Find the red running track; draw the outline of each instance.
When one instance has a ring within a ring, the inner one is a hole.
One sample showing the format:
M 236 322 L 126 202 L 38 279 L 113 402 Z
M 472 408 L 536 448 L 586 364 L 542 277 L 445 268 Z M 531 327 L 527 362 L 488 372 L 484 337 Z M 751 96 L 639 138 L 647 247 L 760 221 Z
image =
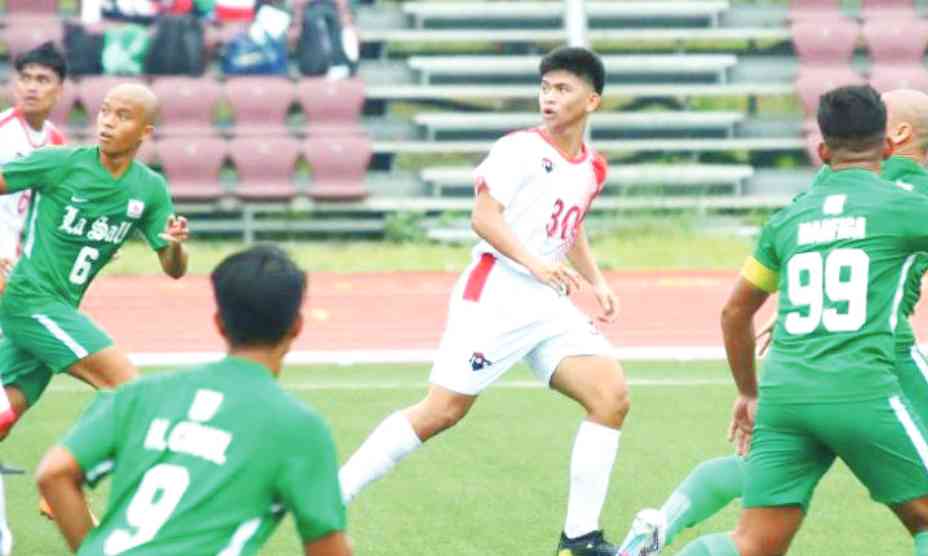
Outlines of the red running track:
M 293 348 L 299 350 L 368 350 L 435 349 L 443 329 L 449 293 L 456 276 L 448 272 L 350 274 L 316 273 L 311 276 L 308 306 L 309 326 Z M 164 277 L 105 277 L 93 286 L 82 308 L 108 331 L 122 348 L 130 352 L 190 352 L 221 351 L 224 347 L 212 324 L 213 303 L 207 277 L 187 277 L 177 282 Z M 718 314 L 736 276 L 733 271 L 624 271 L 606 273 L 620 299 L 621 307 L 618 322 L 602 328 L 617 347 L 700 346 L 721 346 Z M 588 291 L 575 296 L 577 303 L 590 314 L 598 307 Z M 915 326 L 928 324 L 928 319 L 920 318 Z

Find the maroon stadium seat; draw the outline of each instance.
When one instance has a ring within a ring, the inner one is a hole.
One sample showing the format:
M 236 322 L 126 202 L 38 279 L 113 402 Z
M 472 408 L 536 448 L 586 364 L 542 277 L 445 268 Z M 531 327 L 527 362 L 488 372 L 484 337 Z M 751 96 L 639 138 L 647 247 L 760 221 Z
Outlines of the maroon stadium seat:
M 812 119 L 811 124 L 808 121 L 804 126 L 804 135 L 806 146 L 806 152 L 811 164 L 816 167 L 821 165 L 823 163 L 818 154 L 818 147 L 822 140 L 822 136 L 816 122 Z
M 838 0 L 791 0 L 790 4 L 789 15 L 790 19 L 794 20 L 810 18 L 838 18 L 842 17 L 840 5 Z
M 133 77 L 117 76 L 86 76 L 81 79 L 79 95 L 81 102 L 86 110 L 88 119 L 88 124 L 91 128 L 95 126 L 97 115 L 107 93 L 114 87 L 123 83 L 144 83 L 141 79 Z
M 791 24 L 794 46 L 801 64 L 849 64 L 859 36 L 859 25 L 855 22 L 841 18 L 836 19 L 811 19 L 796 21 Z
M 888 65 L 876 66 L 871 73 L 869 80 L 871 85 L 880 92 L 884 92 L 895 89 L 915 89 L 923 91 L 928 90 L 928 72 L 922 65 L 906 65 L 902 66 Z
M 143 142 L 137 153 L 135 159 L 150 167 L 158 160 L 159 152 L 155 141 L 152 137 Z
M 78 92 L 78 84 L 70 80 L 66 80 L 63 85 L 62 93 L 56 105 L 49 116 L 50 120 L 63 132 L 68 133 L 70 114 L 79 97 Z
M 9 13 L 23 13 L 46 14 L 57 14 L 59 9 L 58 0 L 6 0 L 6 11 Z
M 887 16 L 907 16 L 911 18 L 916 16 L 915 6 L 913 0 L 862 0 L 861 13 L 865 19 L 874 18 L 879 18 Z
M 235 192 L 236 196 L 247 199 L 282 200 L 293 198 L 298 194 L 292 179 L 297 161 L 301 154 L 301 145 L 297 139 L 289 137 L 276 137 L 254 136 L 252 137 L 237 137 L 229 143 L 229 151 L 238 173 L 238 182 Z
M 205 200 L 215 200 L 225 195 L 218 178 L 226 155 L 226 142 L 219 137 L 172 137 L 159 140 L 157 144 L 158 156 L 169 184 L 173 199 L 184 201 Z
M 160 121 L 155 132 L 160 136 L 204 136 L 215 135 L 217 131 L 213 124 L 213 119 L 216 105 L 223 95 L 223 87 L 210 77 L 200 78 L 180 76 L 158 77 L 151 87 L 160 100 Z
M 358 78 L 331 81 L 321 78 L 304 78 L 298 84 L 297 89 L 299 98 L 308 120 L 308 130 L 310 134 L 321 133 L 361 133 L 360 118 L 365 96 L 364 82 Z
M 285 120 L 288 111 L 295 99 L 295 90 L 291 81 L 285 77 L 247 76 L 230 78 L 225 87 L 226 96 L 235 113 L 235 125 L 234 132 L 237 136 L 248 135 L 286 135 L 288 131 Z
M 845 85 L 857 85 L 865 83 L 864 79 L 858 74 L 846 66 L 808 66 L 800 69 L 800 73 L 795 85 L 803 105 L 806 115 L 810 117 L 815 117 L 820 96 L 833 88 Z
M 872 61 L 875 65 L 891 64 L 902 65 L 921 65 L 928 39 L 928 21 L 918 18 L 902 16 L 900 17 L 882 17 L 865 20 L 862 30 L 869 50 Z
M 365 198 L 368 194 L 365 184 L 365 178 L 372 154 L 371 140 L 365 135 L 325 136 L 311 135 L 305 144 L 306 157 L 312 168 L 312 180 L 309 190 L 309 195 L 312 199 L 338 201 L 353 201 Z
M 51 18 L 22 18 L 16 17 L 7 19 L 7 24 L 2 33 L 3 41 L 7 46 L 11 62 L 18 55 L 48 41 L 53 41 L 61 48 L 63 36 L 63 28 L 57 17 Z

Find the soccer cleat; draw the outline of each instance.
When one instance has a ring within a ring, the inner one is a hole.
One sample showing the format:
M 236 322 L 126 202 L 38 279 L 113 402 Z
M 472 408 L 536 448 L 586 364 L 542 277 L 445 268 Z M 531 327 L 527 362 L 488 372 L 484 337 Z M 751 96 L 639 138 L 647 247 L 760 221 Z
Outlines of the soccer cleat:
M 563 532 L 561 535 L 556 556 L 617 556 L 617 546 L 605 541 L 603 530 L 597 530 L 573 539 L 568 538 Z
M 631 529 L 618 550 L 618 556 L 657 556 L 664 547 L 666 536 L 667 522 L 666 517 L 661 511 L 654 509 L 645 509 L 638 512 L 633 522 Z

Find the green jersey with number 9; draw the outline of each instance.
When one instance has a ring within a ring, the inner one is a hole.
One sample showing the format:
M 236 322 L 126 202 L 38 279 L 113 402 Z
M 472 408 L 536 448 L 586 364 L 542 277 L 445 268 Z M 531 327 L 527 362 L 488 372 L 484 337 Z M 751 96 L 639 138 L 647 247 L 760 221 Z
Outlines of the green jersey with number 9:
M 147 377 L 120 387 L 115 393 L 101 393 L 62 443 L 84 472 L 86 481 L 92 485 L 111 472 L 112 484 L 108 506 L 99 526 L 91 531 L 80 546 L 78 556 L 130 554 L 134 556 L 193 555 L 241 556 L 255 554 L 276 528 L 286 511 L 292 512 L 298 533 L 305 544 L 346 528 L 346 515 L 339 485 L 335 447 L 326 423 L 319 415 L 285 392 L 266 368 L 244 358 L 230 357 L 197 370 Z
M 3 167 L 2 174 L 10 192 L 33 189 L 33 203 L 26 221 L 22 257 L 11 276 L 5 291 L 6 303 L 21 301 L 29 303 L 51 298 L 77 307 L 90 283 L 135 229 L 140 230 L 153 249 L 159 250 L 168 244 L 160 236 L 174 210 L 164 178 L 137 161 L 133 161 L 121 177 L 115 178 L 101 165 L 97 147 L 70 148 L 50 147 L 37 150 L 28 156 L 11 162 Z
M 894 332 L 904 316 L 900 314 L 906 279 L 919 251 L 928 250 L 928 198 L 882 181 L 875 173 L 861 169 L 848 169 L 821 176 L 813 187 L 771 218 L 764 227 L 754 253 L 741 272 L 743 277 L 766 292 L 780 291 L 778 315 L 772 348 L 766 359 L 760 388 L 767 400 L 788 403 L 855 401 L 887 397 L 899 388 L 893 372 L 895 363 Z

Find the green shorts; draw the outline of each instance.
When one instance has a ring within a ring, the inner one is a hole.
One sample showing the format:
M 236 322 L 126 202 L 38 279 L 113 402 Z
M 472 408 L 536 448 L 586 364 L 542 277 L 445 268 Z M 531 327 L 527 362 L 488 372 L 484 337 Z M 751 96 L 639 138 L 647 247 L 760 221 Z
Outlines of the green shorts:
M 913 412 L 919 416 L 923 424 L 928 425 L 928 361 L 914 344 L 908 352 L 896 352 L 896 358 L 895 373 L 899 381 L 902 391 L 911 404 Z
M 928 495 L 928 433 L 906 398 L 900 392 L 888 398 L 846 403 L 795 404 L 759 403 L 751 446 L 746 466 L 743 505 L 749 507 L 801 506 L 807 512 L 815 486 L 837 457 L 841 458 L 866 488 L 874 500 L 890 506 Z
M 47 302 L 30 307 L 28 311 L 12 311 L 0 303 L 0 327 L 5 332 L 0 342 L 0 375 L 4 386 L 14 386 L 22 392 L 31 406 L 37 401 L 54 374 L 65 371 L 78 361 L 113 345 L 112 339 L 86 316 L 70 305 L 58 302 Z

